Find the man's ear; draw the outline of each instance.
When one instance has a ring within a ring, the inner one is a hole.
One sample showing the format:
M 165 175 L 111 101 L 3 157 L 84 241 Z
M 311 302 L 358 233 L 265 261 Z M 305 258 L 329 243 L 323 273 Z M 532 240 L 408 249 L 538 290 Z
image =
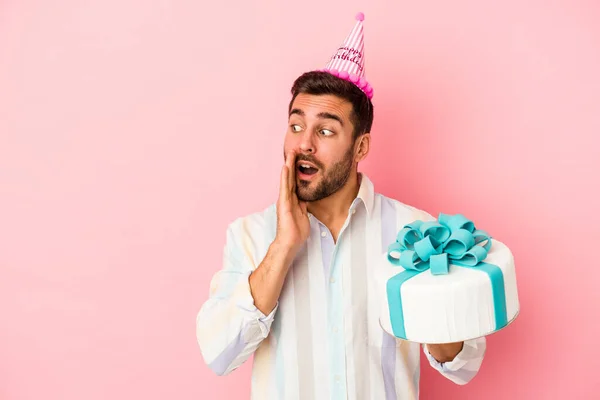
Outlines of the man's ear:
M 355 154 L 354 161 L 358 163 L 359 162 L 365 159 L 369 151 L 370 147 L 370 141 L 371 137 L 370 133 L 365 133 L 357 138 L 356 143 Z

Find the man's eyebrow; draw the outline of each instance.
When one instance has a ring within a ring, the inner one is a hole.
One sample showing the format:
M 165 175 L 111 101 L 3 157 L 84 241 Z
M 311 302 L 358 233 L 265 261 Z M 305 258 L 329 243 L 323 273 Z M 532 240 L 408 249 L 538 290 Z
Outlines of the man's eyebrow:
M 317 115 L 320 118 L 328 119 L 332 119 L 338 121 L 342 126 L 344 125 L 342 119 L 338 116 L 334 114 L 326 112 L 322 112 Z
M 317 117 L 323 119 L 331 119 L 339 122 L 341 126 L 345 126 L 342 120 L 338 115 L 327 112 L 322 112 L 318 114 L 317 113 Z M 297 115 L 304 117 L 305 115 L 304 111 L 300 109 L 296 108 L 295 108 L 290 111 L 289 116 L 296 114 Z
M 295 108 L 290 111 L 289 116 L 296 114 L 301 116 L 305 116 L 305 114 L 301 109 Z

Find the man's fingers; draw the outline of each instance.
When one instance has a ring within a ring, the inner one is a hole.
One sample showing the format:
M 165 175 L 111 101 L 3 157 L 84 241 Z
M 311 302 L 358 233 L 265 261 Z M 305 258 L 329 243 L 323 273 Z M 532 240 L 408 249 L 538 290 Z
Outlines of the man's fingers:
M 287 154 L 286 159 L 286 165 L 288 169 L 288 189 L 289 193 L 294 193 L 295 191 L 296 176 L 295 172 L 296 170 L 295 166 L 296 160 L 296 154 L 294 150 L 290 150 Z
M 287 165 L 283 165 L 280 178 L 280 189 L 279 196 L 281 201 L 286 201 L 289 197 L 288 181 L 288 177 L 289 173 Z

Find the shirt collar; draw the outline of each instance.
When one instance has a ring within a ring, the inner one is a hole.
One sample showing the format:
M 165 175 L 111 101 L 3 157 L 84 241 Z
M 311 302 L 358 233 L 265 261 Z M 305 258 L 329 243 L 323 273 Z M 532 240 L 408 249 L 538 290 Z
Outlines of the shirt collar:
M 359 177 L 360 183 L 359 190 L 356 198 L 351 207 L 351 209 L 356 207 L 357 200 L 360 199 L 365 206 L 367 213 L 369 217 L 371 216 L 373 207 L 374 199 L 374 188 L 373 184 L 367 176 L 367 175 L 363 173 L 359 173 Z

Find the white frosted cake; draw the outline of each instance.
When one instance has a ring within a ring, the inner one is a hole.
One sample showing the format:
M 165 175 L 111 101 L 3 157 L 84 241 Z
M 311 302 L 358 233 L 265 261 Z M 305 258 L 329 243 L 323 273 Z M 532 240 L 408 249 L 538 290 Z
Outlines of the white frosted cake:
M 450 215 L 440 214 L 439 220 L 431 222 L 416 221 L 401 230 L 396 241 L 382 257 L 378 270 L 378 284 L 381 289 L 381 302 L 380 325 L 389 334 L 406 340 L 428 344 L 458 342 L 488 335 L 505 327 L 515 319 L 519 312 L 519 304 L 513 255 L 506 245 L 489 237 L 486 232 L 476 229 L 471 221 L 460 215 Z

